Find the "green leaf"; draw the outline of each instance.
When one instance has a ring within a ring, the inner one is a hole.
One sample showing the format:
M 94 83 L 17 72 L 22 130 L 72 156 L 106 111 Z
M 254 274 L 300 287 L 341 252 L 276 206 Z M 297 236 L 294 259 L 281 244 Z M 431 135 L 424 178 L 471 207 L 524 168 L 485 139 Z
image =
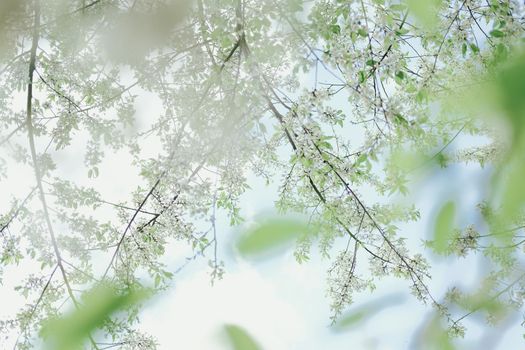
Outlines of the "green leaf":
M 494 59 L 495 63 L 499 63 L 503 62 L 507 59 L 508 55 L 508 50 L 504 44 L 500 43 L 496 46 L 494 53 Z
M 50 320 L 45 323 L 40 333 L 41 337 L 45 339 L 46 349 L 59 350 L 70 350 L 80 348 L 86 341 L 92 332 L 96 331 L 111 315 L 117 311 L 123 310 L 140 302 L 150 293 L 143 289 L 130 289 L 123 294 L 118 294 L 115 288 L 107 285 L 100 285 L 83 294 L 82 302 L 77 309 L 71 313 L 60 318 Z
M 406 5 L 402 4 L 392 4 L 390 7 L 391 10 L 396 11 L 400 11 L 398 12 L 406 10 Z
M 352 313 L 350 313 L 344 317 L 338 322 L 337 326 L 340 330 L 345 329 L 352 328 L 350 327 L 356 326 L 367 318 L 367 316 L 371 314 L 370 310 L 363 309 Z
M 389 307 L 401 304 L 405 299 L 403 295 L 399 294 L 392 294 L 383 297 L 371 302 L 364 304 L 346 312 L 333 326 L 333 330 L 339 332 L 354 329 Z
M 400 28 L 395 30 L 396 35 L 400 36 L 409 33 L 409 30 L 405 28 Z
M 368 157 L 366 153 L 361 153 L 363 154 L 360 154 L 355 163 L 355 166 L 358 166 L 364 162 L 368 160 Z
M 358 74 L 359 79 L 359 83 L 363 83 L 366 79 L 366 73 L 363 71 L 359 71 Z
M 241 236 L 237 242 L 237 247 L 240 253 L 245 257 L 254 257 L 270 253 L 287 247 L 300 237 L 309 231 L 308 225 L 300 220 L 279 217 L 264 220 Z
M 447 331 L 447 330 L 442 327 L 441 321 L 438 317 L 434 317 L 428 324 L 423 331 L 422 337 L 425 345 L 425 349 L 432 350 L 454 350 L 455 348 Z
M 455 213 L 455 202 L 450 201 L 445 203 L 438 213 L 435 224 L 434 237 L 434 248 L 436 252 L 440 253 L 444 253 L 448 247 L 448 243 L 453 234 L 453 228 Z
M 525 126 L 525 53 L 518 56 L 498 74 L 497 81 L 497 85 L 499 101 L 497 101 L 506 113 L 506 116 L 511 125 L 514 136 L 514 141 L 516 141 L 524 134 Z
M 406 0 L 407 5 L 410 11 L 422 25 L 430 29 L 435 28 L 438 23 L 439 19 L 439 11 L 442 4 L 442 0 Z
M 230 325 L 225 325 L 224 329 L 227 335 L 234 350 L 261 350 L 261 348 L 251 336 L 242 328 L 236 325 Z
M 400 114 L 396 113 L 394 116 L 394 123 L 401 126 L 408 127 L 409 127 L 409 122 Z
M 336 34 L 340 34 L 341 30 L 340 26 L 336 24 L 330 26 L 330 30 L 331 32 Z
M 523 161 L 524 143 L 522 138 L 521 143 L 514 147 L 512 156 L 495 176 L 495 180 L 499 182 L 502 186 L 502 213 L 504 218 L 509 221 L 521 212 L 525 202 L 525 186 L 523 186 L 523 175 L 525 172 L 525 165 Z M 509 239 L 513 236 L 510 234 L 504 234 L 497 238 L 502 239 Z
M 396 83 L 401 84 L 406 77 L 405 73 L 402 71 L 397 71 L 395 75 L 395 79 Z
M 499 30 L 495 30 L 497 29 L 490 31 L 490 35 L 493 37 L 500 38 L 505 36 L 505 33 Z
M 357 31 L 358 34 L 363 37 L 367 37 L 368 35 L 368 34 L 364 29 L 360 28 Z

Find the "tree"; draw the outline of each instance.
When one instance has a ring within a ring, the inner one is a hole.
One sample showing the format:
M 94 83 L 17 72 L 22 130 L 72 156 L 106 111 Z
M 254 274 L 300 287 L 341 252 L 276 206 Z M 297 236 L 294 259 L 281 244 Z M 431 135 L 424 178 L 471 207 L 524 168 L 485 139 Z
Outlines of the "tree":
M 28 277 L 18 289 L 30 302 L 14 319 L 2 321 L 2 329 L 19 332 L 17 348 L 31 348 L 36 333 L 51 318 L 60 317 L 62 303 L 82 307 L 81 293 L 98 284 L 112 283 L 117 294 L 151 283 L 157 291 L 167 287 L 173 275 L 160 260 L 171 241 L 186 241 L 198 256 L 209 250 L 212 279 L 220 278 L 224 270 L 217 253 L 216 210 L 227 213 L 233 226 L 243 222 L 238 197 L 249 188 L 246 176 L 248 169 L 270 182 L 281 178 L 281 196 L 275 207 L 283 213 L 299 213 L 308 217 L 309 234 L 300 236 L 295 254 L 299 262 L 307 259 L 314 240 L 323 254 L 334 259 L 328 276 L 333 322 L 337 321 L 355 293 L 373 289 L 381 277 L 393 275 L 407 280 L 414 296 L 434 307 L 452 335 L 464 335 L 461 319 L 481 310 L 494 319 L 507 308 L 522 307 L 524 275 L 515 275 L 521 269 L 522 191 L 519 183 L 521 138 L 523 70 L 518 43 L 523 36 L 523 6 L 516 1 L 477 0 L 451 1 L 322 0 L 316 1 L 197 0 L 193 2 L 152 0 L 10 1 L 2 3 L 2 32 L 1 105 L 4 177 L 14 161 L 32 168 L 34 180 L 23 197 L 13 198 L 12 207 L 1 217 L 2 267 L 32 260 L 40 265 L 40 273 Z M 484 232 L 474 226 L 454 231 L 454 203 L 445 204 L 437 218 L 435 239 L 427 243 L 436 253 L 461 256 L 473 252 L 483 252 L 495 265 L 474 296 L 453 287 L 444 300 L 427 287 L 432 270 L 423 254 L 408 250 L 406 232 L 398 232 L 396 223 L 419 219 L 418 208 L 390 200 L 389 196 L 409 193 L 412 174 L 423 168 L 472 161 L 496 166 L 495 183 L 510 180 L 512 187 L 501 185 L 479 206 L 489 229 Z M 155 340 L 134 330 L 139 304 L 127 305 L 128 318 L 111 317 L 101 326 L 102 332 L 88 336 L 91 348 L 109 340 L 126 348 L 154 348 Z M 103 173 L 100 167 L 106 153 L 126 151 L 141 178 L 123 203 L 104 197 L 101 183 L 112 185 L 130 174 Z M 474 116 L 481 103 L 449 103 L 472 86 L 489 86 L 496 97 L 486 103 L 511 122 L 515 135 L 510 143 L 505 143 L 491 122 Z M 85 173 L 81 183 L 70 180 L 64 170 L 70 165 L 59 160 L 83 150 Z M 135 109 L 145 95 L 159 107 L 145 127 L 137 124 Z M 451 144 L 463 133 L 489 139 L 480 146 L 450 151 Z

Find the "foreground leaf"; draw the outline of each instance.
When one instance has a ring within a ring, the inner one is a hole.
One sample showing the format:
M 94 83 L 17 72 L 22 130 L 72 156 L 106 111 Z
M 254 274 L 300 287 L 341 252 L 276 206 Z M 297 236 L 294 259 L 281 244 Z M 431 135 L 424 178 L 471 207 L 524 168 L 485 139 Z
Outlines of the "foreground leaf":
M 434 248 L 437 253 L 445 253 L 448 246 L 449 241 L 453 234 L 453 228 L 455 212 L 455 203 L 450 201 L 445 203 L 438 214 L 435 225 L 434 236 Z
M 333 329 L 336 331 L 346 331 L 358 327 L 371 318 L 389 307 L 397 305 L 403 302 L 404 298 L 401 294 L 394 294 L 393 295 L 389 295 L 372 302 L 367 303 L 361 306 L 349 311 L 343 315 L 339 321 L 335 324 Z
M 234 350 L 262 350 L 255 341 L 245 330 L 238 326 L 234 325 L 225 325 L 224 329 L 229 339 Z
M 290 245 L 298 238 L 309 231 L 308 225 L 302 221 L 294 219 L 284 218 L 271 218 L 261 223 L 252 229 L 246 232 L 237 242 L 237 247 L 240 253 L 245 257 L 252 257 L 270 253 L 285 248 Z
M 113 287 L 106 285 L 102 285 L 94 288 L 83 295 L 83 303 L 73 312 L 60 318 L 49 321 L 41 331 L 41 336 L 45 339 L 46 349 L 59 350 L 68 350 L 80 348 L 82 344 L 86 342 L 91 333 L 97 330 L 114 313 L 125 309 L 138 303 L 144 299 L 148 293 L 142 289 L 130 289 L 124 294 L 117 294 Z

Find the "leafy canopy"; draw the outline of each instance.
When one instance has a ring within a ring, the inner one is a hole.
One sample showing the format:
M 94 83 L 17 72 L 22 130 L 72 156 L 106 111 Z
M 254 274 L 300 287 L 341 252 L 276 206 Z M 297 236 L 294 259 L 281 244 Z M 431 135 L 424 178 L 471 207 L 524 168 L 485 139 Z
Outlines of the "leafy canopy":
M 47 320 L 61 316 L 63 303 L 79 310 L 63 323 L 73 338 L 59 338 L 53 347 L 69 347 L 79 334 L 87 335 L 92 349 L 108 343 L 123 348 L 156 348 L 154 339 L 137 331 L 138 306 L 127 290 L 151 285 L 156 291 L 167 288 L 175 273 L 161 261 L 175 241 L 188 244 L 194 256 L 208 254 L 212 280 L 225 273 L 217 247 L 220 233 L 216 226 L 216 215 L 227 215 L 232 226 L 244 222 L 238 198 L 249 189 L 249 173 L 279 184 L 278 212 L 304 215 L 307 223 L 284 218 L 262 224 L 239 239 L 239 253 L 251 255 L 297 241 L 295 256 L 299 262 L 308 260 L 313 242 L 332 263 L 326 282 L 334 324 L 359 292 L 373 289 L 385 275 L 405 279 L 415 297 L 435 308 L 436 317 L 429 341 L 453 346 L 448 336 L 465 335 L 462 319 L 481 311 L 492 323 L 523 306 L 524 286 L 522 270 L 523 234 L 523 100 L 523 3 L 509 0 L 416 1 L 266 0 L 90 0 L 10 0 L 0 3 L 0 175 L 12 193 L 11 204 L 0 217 L 1 242 L 0 271 L 31 263 L 39 268 L 14 288 L 27 299 L 27 305 L 11 318 L 0 322 L 0 331 L 16 334 L 16 348 L 31 349 Z M 406 241 L 423 239 L 418 232 L 399 232 L 399 224 L 420 219 L 418 208 L 396 199 L 410 194 L 415 175 L 469 161 L 494 168 L 490 192 L 477 207 L 481 219 L 465 227 L 453 220 L 461 205 L 445 204 L 437 215 L 433 239 L 425 244 L 431 250 L 419 251 Z M 437 295 L 428 287 L 432 269 L 427 260 L 430 252 L 457 257 L 481 253 L 489 263 L 477 292 L 452 287 L 446 295 Z M 80 297 L 97 283 L 111 283 L 114 295 L 101 304 Z M 226 329 L 235 347 L 258 348 L 241 329 L 230 325 Z M 484 141 L 462 147 L 457 141 L 467 134 Z M 108 189 L 123 186 L 131 178 L 132 186 L 115 198 Z M 12 174 L 22 168 L 31 170 L 31 180 Z M 129 166 L 107 167 L 116 158 Z M 471 95 L 477 86 L 485 94 Z M 492 118 L 478 118 L 490 110 Z M 127 316 L 111 314 L 118 309 Z

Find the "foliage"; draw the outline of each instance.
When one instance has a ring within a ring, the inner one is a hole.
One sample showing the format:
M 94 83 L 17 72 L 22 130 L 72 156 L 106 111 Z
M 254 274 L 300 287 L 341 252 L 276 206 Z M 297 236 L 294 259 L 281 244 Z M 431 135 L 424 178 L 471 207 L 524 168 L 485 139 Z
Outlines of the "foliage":
M 40 329 L 49 319 L 61 315 L 61 304 L 81 307 L 79 291 L 89 290 L 95 282 L 111 282 L 118 296 L 131 288 L 152 284 L 157 291 L 167 287 L 174 274 L 160 261 L 171 242 L 187 242 L 197 256 L 213 248 L 209 263 L 213 279 L 222 275 L 223 267 L 217 253 L 216 212 L 227 214 L 233 226 L 244 221 L 238 198 L 249 189 L 247 178 L 249 171 L 269 181 L 280 180 L 279 212 L 305 215 L 312 234 L 300 236 L 304 223 L 281 221 L 266 223 L 238 244 L 242 254 L 297 240 L 296 258 L 306 261 L 314 241 L 333 264 L 328 273 L 328 291 L 335 323 L 359 291 L 372 290 L 385 275 L 406 279 L 415 297 L 433 306 L 448 335 L 464 335 L 463 318 L 482 310 L 491 321 L 500 318 L 503 309 L 521 309 L 525 294 L 520 255 L 523 251 L 523 159 L 524 63 L 519 43 L 523 40 L 523 3 L 511 0 L 396 1 L 392 0 L 288 0 L 198 0 L 194 2 L 159 0 L 120 1 L 114 0 L 3 1 L 0 7 L 0 145 L 5 150 L 0 157 L 0 174 L 5 178 L 13 166 L 31 166 L 35 181 L 25 187 L 27 195 L 13 198 L 11 208 L 0 217 L 2 270 L 28 261 L 41 267 L 39 274 L 30 276 L 16 290 L 28 299 L 28 306 L 11 319 L 0 322 L 1 331 L 19 333 L 18 349 L 31 348 Z M 446 204 L 437 216 L 434 240 L 426 244 L 437 253 L 454 256 L 482 253 L 492 268 L 482 280 L 480 291 L 470 292 L 454 288 L 445 296 L 435 296 L 427 283 L 433 272 L 423 253 L 410 250 L 406 240 L 416 235 L 398 230 L 399 223 L 420 219 L 418 209 L 392 199 L 410 193 L 414 171 L 438 165 L 443 168 L 470 161 L 494 167 L 493 190 L 478 207 L 484 224 L 453 229 L 454 206 Z M 106 197 L 101 183 L 115 185 L 131 173 L 104 173 L 105 156 L 124 151 L 139 178 L 134 189 L 117 203 Z M 100 326 L 90 345 L 96 349 L 107 337 L 116 344 L 131 344 L 138 335 L 134 329 L 138 308 L 128 308 L 126 317 L 104 323 L 93 322 L 85 329 Z M 451 146 L 461 133 L 489 140 L 480 146 L 460 148 Z M 141 96 L 149 96 L 159 108 L 147 110 L 147 120 L 138 117 Z M 489 110 L 511 130 L 509 139 L 490 119 L 476 118 Z M 468 92 L 479 85 L 487 98 L 473 102 Z M 72 168 L 82 168 L 83 176 L 66 176 Z M 230 337 L 243 337 L 241 330 L 229 327 Z M 83 155 L 83 167 L 67 159 L 76 159 Z M 435 341 L 444 341 L 439 331 Z

